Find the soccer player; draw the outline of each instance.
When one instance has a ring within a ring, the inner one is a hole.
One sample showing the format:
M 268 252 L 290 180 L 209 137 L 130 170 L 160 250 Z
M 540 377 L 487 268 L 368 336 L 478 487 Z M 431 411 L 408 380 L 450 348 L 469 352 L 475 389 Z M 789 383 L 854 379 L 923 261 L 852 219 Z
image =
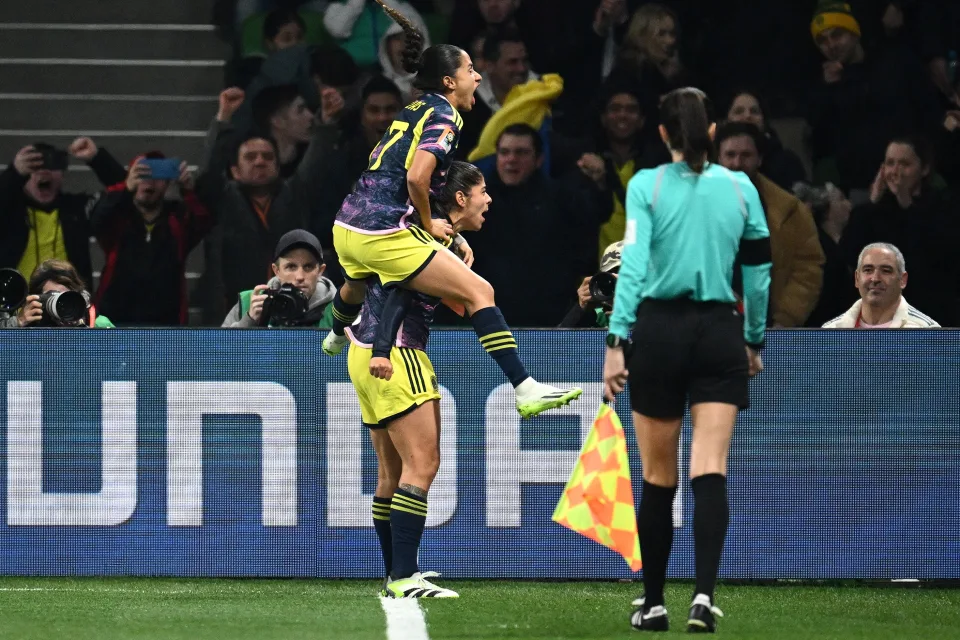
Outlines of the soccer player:
M 441 43 L 420 53 L 423 37 L 401 13 L 384 5 L 387 13 L 403 27 L 406 43 L 403 58 L 405 69 L 416 74 L 415 85 L 425 95 L 405 107 L 371 154 L 369 165 L 338 212 L 333 232 L 335 246 L 346 280 L 333 301 L 334 329 L 324 338 L 323 349 L 327 355 L 337 355 L 348 341 L 343 332 L 359 315 L 368 277 L 376 276 L 384 289 L 400 286 L 465 307 L 483 348 L 492 356 L 515 388 L 517 409 L 525 419 L 569 403 L 583 392 L 579 388 L 561 389 L 535 381 L 527 372 L 518 355 L 517 344 L 500 310 L 495 306 L 494 292 L 489 283 L 468 269 L 473 257 L 468 246 L 458 241 L 460 253 L 466 257 L 467 265 L 438 241 L 449 242 L 454 229 L 447 220 L 431 215 L 430 196 L 442 188 L 458 142 L 462 119 L 458 111 L 470 111 L 475 101 L 474 93 L 480 81 L 469 55 L 457 47 Z
M 749 406 L 748 379 L 763 369 L 759 352 L 764 342 L 771 268 L 769 232 L 757 190 L 745 175 L 710 163 L 715 125 L 711 123 L 706 95 L 697 89 L 685 88 L 668 93 L 661 107 L 660 135 L 672 154 L 674 163 L 639 172 L 627 186 L 626 233 L 609 332 L 604 369 L 605 397 L 612 400 L 629 378 L 634 421 L 643 469 L 643 491 L 637 516 L 645 595 L 635 600 L 631 623 L 639 630 L 665 631 L 669 627 L 663 592 L 673 535 L 672 506 L 678 481 L 678 443 L 685 406 L 689 398 L 693 429 L 689 470 L 694 499 L 695 588 L 686 630 L 714 633 L 720 610 L 714 605 L 714 591 L 729 518 L 726 481 L 727 457 L 738 411 Z M 737 311 L 732 286 L 733 266 L 738 254 L 742 265 L 744 317 Z M 633 345 L 627 368 L 624 349 L 632 327 Z
M 368 427 L 378 462 L 378 481 L 372 507 L 374 523 L 381 547 L 387 577 L 382 594 L 399 598 L 426 597 L 459 597 L 456 592 L 431 584 L 418 569 L 417 555 L 427 513 L 427 494 L 439 468 L 440 417 L 439 408 L 439 387 L 433 367 L 425 351 L 435 308 L 440 300 L 422 294 L 404 295 L 390 294 L 371 277 L 358 324 L 347 330 L 353 342 L 348 354 L 348 370 L 359 399 L 363 423 Z M 478 230 L 491 200 L 479 169 L 466 163 L 453 162 L 445 186 L 435 202 L 435 212 L 447 217 L 455 230 Z

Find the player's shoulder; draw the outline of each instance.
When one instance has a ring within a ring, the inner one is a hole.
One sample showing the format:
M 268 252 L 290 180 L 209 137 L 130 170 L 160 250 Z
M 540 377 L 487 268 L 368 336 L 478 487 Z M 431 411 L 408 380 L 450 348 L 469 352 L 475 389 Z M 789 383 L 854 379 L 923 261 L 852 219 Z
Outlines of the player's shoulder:
M 729 180 L 742 190 L 746 192 L 757 192 L 756 188 L 747 174 L 741 171 L 733 171 L 719 164 L 711 163 L 707 170 L 709 176 L 717 178 Z

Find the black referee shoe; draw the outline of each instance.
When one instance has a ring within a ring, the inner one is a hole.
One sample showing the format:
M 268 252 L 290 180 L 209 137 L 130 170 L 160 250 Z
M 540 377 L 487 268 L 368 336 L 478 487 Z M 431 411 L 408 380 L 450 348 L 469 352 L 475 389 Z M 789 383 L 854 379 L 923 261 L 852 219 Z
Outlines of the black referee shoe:
M 660 605 L 649 607 L 645 606 L 645 597 L 640 597 L 632 602 L 633 605 L 639 607 L 631 614 L 631 623 L 634 629 L 644 631 L 669 631 L 669 622 L 667 611 L 664 606 Z
M 716 617 L 723 617 L 722 611 L 717 607 L 713 605 L 709 597 L 704 594 L 697 594 L 694 599 L 691 605 L 687 626 L 687 633 L 715 633 L 716 629 Z

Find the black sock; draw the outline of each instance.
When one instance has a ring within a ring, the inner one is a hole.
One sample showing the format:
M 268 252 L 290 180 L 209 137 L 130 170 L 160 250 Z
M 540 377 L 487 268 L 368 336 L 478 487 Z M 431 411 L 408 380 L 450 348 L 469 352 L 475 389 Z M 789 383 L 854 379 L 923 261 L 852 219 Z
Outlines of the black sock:
M 530 376 L 527 372 L 518 355 L 517 344 L 499 308 L 495 307 L 489 307 L 479 310 L 471 315 L 471 320 L 481 344 L 486 351 L 497 363 L 511 383 L 515 387 Z
M 668 562 L 673 540 L 673 531 L 672 508 L 676 487 L 665 487 L 654 485 L 644 480 L 641 500 L 637 516 L 639 541 L 643 566 L 642 573 L 645 596 L 645 606 L 650 607 L 664 604 L 664 588 Z
M 720 474 L 707 474 L 691 479 L 691 486 L 694 496 L 694 532 L 696 580 L 695 595 L 700 593 L 708 595 L 712 603 L 723 548 L 729 520 L 729 509 L 726 486 L 726 477 Z
M 411 493 L 398 488 L 392 498 L 390 517 L 390 524 L 392 532 L 393 555 L 392 578 L 397 579 L 409 577 L 418 571 L 417 556 L 427 514 L 427 501 Z
M 335 295 L 332 305 L 332 317 L 333 315 L 332 330 L 336 335 L 343 336 L 345 328 L 351 325 L 355 321 L 361 310 L 363 304 L 349 304 L 342 300 L 340 290 L 338 290 Z
M 374 523 L 374 527 L 379 541 L 385 568 L 384 576 L 389 576 L 392 568 L 392 556 L 393 552 L 391 530 L 391 498 L 385 498 L 374 496 L 372 504 L 372 514 Z

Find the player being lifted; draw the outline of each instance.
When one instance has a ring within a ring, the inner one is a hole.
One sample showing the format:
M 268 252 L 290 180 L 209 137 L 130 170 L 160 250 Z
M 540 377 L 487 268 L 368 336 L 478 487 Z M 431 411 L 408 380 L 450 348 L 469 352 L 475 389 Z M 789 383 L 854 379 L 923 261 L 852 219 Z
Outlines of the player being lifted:
M 494 301 L 494 292 L 490 284 L 469 269 L 473 254 L 461 238 L 454 239 L 450 222 L 431 215 L 430 199 L 444 184 L 463 122 L 458 110 L 471 111 L 480 79 L 468 54 L 457 47 L 440 43 L 421 52 L 423 37 L 401 13 L 384 5 L 384 9 L 403 29 L 405 34 L 404 69 L 416 74 L 415 86 L 425 94 L 403 110 L 370 155 L 370 163 L 337 214 L 333 233 L 335 246 L 346 280 L 333 301 L 334 328 L 324 339 L 323 350 L 328 355 L 337 355 L 348 341 L 343 332 L 359 315 L 369 277 L 376 276 L 384 288 L 401 286 L 429 296 L 448 300 L 466 308 L 483 349 L 494 359 L 515 388 L 517 410 L 526 418 L 569 403 L 583 392 L 579 388 L 561 389 L 535 381 L 527 372 L 520 359 L 514 337 Z M 437 240 L 448 244 L 453 241 L 463 261 Z
M 389 293 L 371 277 L 358 323 L 347 330 L 352 341 L 348 357 L 349 375 L 358 395 L 363 423 L 369 428 L 378 463 L 378 480 L 372 506 L 374 524 L 380 544 L 387 578 L 381 595 L 399 598 L 432 597 L 459 597 L 456 592 L 432 584 L 426 579 L 434 575 L 419 572 L 417 557 L 427 513 L 427 494 L 439 469 L 440 457 L 440 436 L 439 385 L 426 349 L 430 325 L 439 300 L 416 292 L 401 296 L 396 289 Z M 453 161 L 444 187 L 434 203 L 436 213 L 448 218 L 457 232 L 479 230 L 490 202 L 482 173 L 474 165 Z

